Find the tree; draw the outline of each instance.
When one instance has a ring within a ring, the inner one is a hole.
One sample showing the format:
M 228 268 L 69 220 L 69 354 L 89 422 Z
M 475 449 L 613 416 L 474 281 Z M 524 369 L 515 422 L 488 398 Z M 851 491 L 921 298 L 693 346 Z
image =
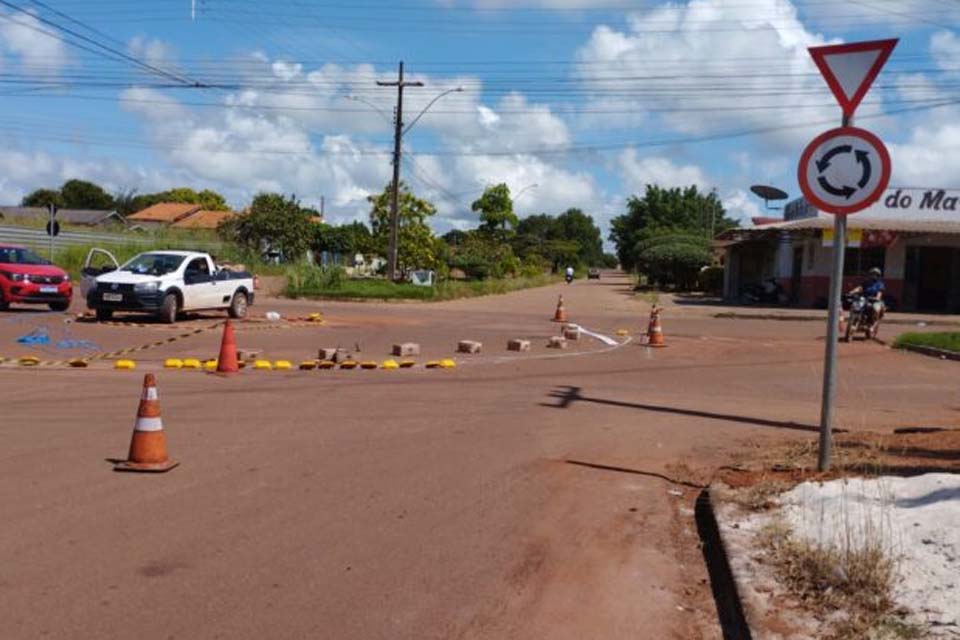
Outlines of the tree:
M 429 202 L 414 196 L 403 182 L 399 184 L 398 210 L 399 225 L 398 234 L 398 267 L 402 273 L 410 269 L 421 268 L 433 269 L 438 267 L 442 241 L 435 237 L 426 221 L 436 213 L 436 207 Z M 374 244 L 379 252 L 386 255 L 389 242 L 390 224 L 390 208 L 392 185 L 388 185 L 382 193 L 368 197 L 371 207 L 370 219 Z
M 480 212 L 481 229 L 491 233 L 498 233 L 502 236 L 507 236 L 518 224 L 518 219 L 513 210 L 513 203 L 511 199 L 509 187 L 502 183 L 494 186 L 487 187 L 481 197 L 472 203 L 471 208 L 473 212 Z
M 571 208 L 556 218 L 554 236 L 572 242 L 576 242 L 579 246 L 576 257 L 578 262 L 587 266 L 599 266 L 603 259 L 603 250 L 601 232 L 594 222 L 592 218 L 576 208 Z
M 180 187 L 155 193 L 137 195 L 130 200 L 119 203 L 124 210 L 120 212 L 126 215 L 137 212 L 160 202 L 170 202 L 199 205 L 206 210 L 227 211 L 229 207 L 224 196 L 214 191 L 208 189 L 198 192 L 188 187 Z
M 656 230 L 669 229 L 692 233 L 709 239 L 712 230 L 714 234 L 736 226 L 736 222 L 726 217 L 724 209 L 715 192 L 704 194 L 695 187 L 666 189 L 649 184 L 643 197 L 633 196 L 627 200 L 627 213 L 612 219 L 609 239 L 616 245 L 618 258 L 623 269 L 633 270 L 638 267 L 637 245 L 645 233 Z
M 25 207 L 46 207 L 52 204 L 61 208 L 65 205 L 61 194 L 58 190 L 46 189 L 38 189 L 25 196 L 22 200 L 21 205 Z
M 638 269 L 649 276 L 653 281 L 662 286 L 675 286 L 681 289 L 692 289 L 696 287 L 701 268 L 710 264 L 711 259 L 710 240 L 701 234 L 669 229 L 662 229 L 644 232 L 635 247 Z
M 279 251 L 285 261 L 293 261 L 301 257 L 309 247 L 314 231 L 314 225 L 294 197 L 287 197 L 273 193 L 260 193 L 253 200 L 248 213 L 229 220 L 217 228 L 223 238 L 233 240 L 255 252 Z
M 64 207 L 74 209 L 109 210 L 114 207 L 114 198 L 97 184 L 83 180 L 73 179 L 64 183 L 60 189 Z
M 313 239 L 311 246 L 316 252 L 327 252 L 351 256 L 359 253 L 365 255 L 373 251 L 373 238 L 368 227 L 361 222 L 356 221 L 347 225 L 335 226 L 327 224 L 316 224 Z

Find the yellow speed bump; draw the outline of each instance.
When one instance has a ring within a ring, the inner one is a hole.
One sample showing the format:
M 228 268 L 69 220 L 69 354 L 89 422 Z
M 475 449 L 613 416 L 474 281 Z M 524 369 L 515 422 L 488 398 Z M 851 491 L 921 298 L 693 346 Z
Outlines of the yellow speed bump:
M 274 368 L 277 370 L 288 370 L 292 369 L 292 363 L 288 361 L 284 360 L 279 360 L 274 363 Z
M 619 329 L 616 331 L 616 335 L 620 337 L 625 337 L 630 335 L 630 334 L 629 330 L 625 329 Z
M 164 367 L 168 369 L 179 369 L 183 368 L 184 364 L 183 360 L 176 358 L 167 358 L 164 363 Z
M 442 366 L 441 365 L 440 361 L 428 361 L 424 366 L 428 369 L 432 369 L 439 368 Z
M 204 362 L 204 369 L 207 371 L 216 371 L 218 366 L 218 359 L 212 359 Z
M 273 369 L 273 366 L 271 362 L 266 360 L 256 360 L 253 365 L 254 370 L 264 370 L 268 371 Z
M 341 369 L 346 369 L 350 370 L 355 369 L 358 365 L 357 361 L 348 360 L 341 363 L 340 366 Z
M 400 368 L 406 369 L 411 368 L 412 368 L 416 365 L 416 361 L 412 360 L 402 360 L 399 364 Z
M 121 370 L 132 370 L 136 368 L 136 364 L 135 361 L 127 359 L 122 359 L 116 361 L 114 365 L 114 369 Z
M 396 370 L 400 368 L 400 365 L 393 359 L 384 361 L 381 365 L 381 368 L 387 370 Z
M 318 369 L 327 370 L 336 368 L 336 363 L 328 360 L 322 360 L 318 362 Z
M 299 370 L 313 370 L 317 368 L 317 360 L 308 360 L 306 361 L 302 361 L 299 365 Z
M 360 364 L 361 368 L 369 370 L 378 368 L 378 363 L 374 361 L 364 361 Z
M 35 366 L 40 363 L 40 359 L 35 356 L 23 356 L 18 359 L 18 363 L 23 366 Z
M 308 315 L 307 320 L 311 322 L 323 322 L 323 317 L 322 313 L 312 313 Z
M 183 361 L 183 368 L 190 369 L 200 369 L 202 365 L 199 359 L 190 358 Z
M 451 359 L 442 359 L 439 363 L 440 368 L 447 369 L 451 369 L 457 366 L 455 361 Z

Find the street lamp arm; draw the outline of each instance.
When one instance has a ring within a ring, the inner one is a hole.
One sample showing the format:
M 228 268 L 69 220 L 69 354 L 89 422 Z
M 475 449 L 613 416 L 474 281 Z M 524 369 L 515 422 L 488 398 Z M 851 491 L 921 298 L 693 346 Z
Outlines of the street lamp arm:
M 375 104 L 365 99 L 351 94 L 352 95 L 344 95 L 343 97 L 348 100 L 359 102 L 363 103 L 370 107 L 379 113 L 379 114 L 388 124 L 392 124 L 392 119 L 380 108 Z
M 402 135 L 405 135 L 434 104 L 442 98 L 452 93 L 459 92 L 463 92 L 463 87 L 457 87 L 443 92 L 431 100 L 424 108 L 403 130 Z

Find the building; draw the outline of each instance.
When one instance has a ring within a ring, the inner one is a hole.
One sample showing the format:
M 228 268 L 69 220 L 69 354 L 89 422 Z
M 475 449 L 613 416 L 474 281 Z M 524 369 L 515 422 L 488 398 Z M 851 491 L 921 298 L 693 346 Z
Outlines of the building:
M 70 209 L 59 209 L 55 218 L 60 222 L 79 226 L 96 227 L 103 227 L 113 225 L 126 227 L 127 223 L 123 216 L 114 211 Z M 39 220 L 45 222 L 49 220 L 49 210 L 45 207 L 0 206 L 0 221 L 10 222 L 16 220 Z
M 844 291 L 857 286 L 871 267 L 883 270 L 889 306 L 903 311 L 960 312 L 960 191 L 941 189 L 890 189 L 871 208 L 848 216 L 848 239 L 845 256 Z M 744 287 L 773 278 L 780 282 L 793 305 L 823 308 L 827 306 L 833 253 L 832 242 L 833 216 L 819 211 L 802 198 L 786 205 L 783 219 L 725 232 L 718 239 L 725 252 L 724 294 L 729 301 L 739 300 Z
M 128 220 L 150 228 L 167 227 L 179 229 L 204 229 L 215 230 L 222 221 L 239 214 L 231 211 L 214 211 L 202 209 L 201 205 L 183 203 L 161 202 L 128 216 Z

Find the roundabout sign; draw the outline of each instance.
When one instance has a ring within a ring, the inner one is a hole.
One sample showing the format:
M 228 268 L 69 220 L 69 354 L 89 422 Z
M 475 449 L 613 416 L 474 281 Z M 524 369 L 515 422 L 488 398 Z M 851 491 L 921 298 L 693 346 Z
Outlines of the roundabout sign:
M 842 215 L 855 213 L 867 208 L 880 199 L 889 183 L 891 174 L 891 162 L 889 154 L 883 142 L 871 132 L 854 127 L 844 126 L 825 132 L 812 141 L 803 152 L 798 169 L 798 181 L 804 195 L 809 202 L 824 212 Z

